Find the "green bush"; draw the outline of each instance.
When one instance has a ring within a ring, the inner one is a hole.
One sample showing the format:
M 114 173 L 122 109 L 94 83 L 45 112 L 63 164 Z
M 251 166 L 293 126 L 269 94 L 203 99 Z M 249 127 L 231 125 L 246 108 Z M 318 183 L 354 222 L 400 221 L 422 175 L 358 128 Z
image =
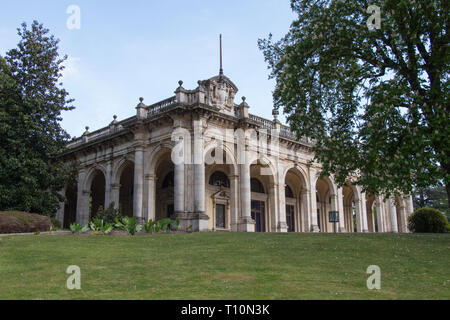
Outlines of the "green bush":
M 50 218 L 51 220 L 52 226 L 57 229 L 61 229 L 62 227 L 61 223 L 60 222 L 60 221 L 55 218 Z
M 84 226 L 83 228 L 80 224 L 76 223 L 74 223 L 70 225 L 70 229 L 72 233 L 73 234 L 78 233 L 83 233 L 89 231 L 89 226 Z
M 447 219 L 443 213 L 436 209 L 427 207 L 416 210 L 408 219 L 410 232 L 421 233 L 443 233 L 449 231 L 449 224 Z
M 101 205 L 99 208 L 96 214 L 96 218 L 98 218 L 104 221 L 105 223 L 114 224 L 116 220 L 116 218 L 120 220 L 122 217 L 119 209 L 114 208 L 115 205 L 113 201 L 105 211 Z
M 155 232 L 155 228 L 156 224 L 151 218 L 148 222 L 144 223 L 143 227 L 146 233 L 153 233 Z
M 116 217 L 115 227 L 121 229 L 121 230 L 125 230 L 131 235 L 133 235 L 137 233 L 142 230 L 142 226 L 137 224 L 135 218 L 125 217 L 124 217 L 120 219 Z
M 94 232 L 100 232 L 104 234 L 108 234 L 109 233 L 113 230 L 114 226 L 111 224 L 99 218 L 94 218 L 89 224 L 90 229 Z

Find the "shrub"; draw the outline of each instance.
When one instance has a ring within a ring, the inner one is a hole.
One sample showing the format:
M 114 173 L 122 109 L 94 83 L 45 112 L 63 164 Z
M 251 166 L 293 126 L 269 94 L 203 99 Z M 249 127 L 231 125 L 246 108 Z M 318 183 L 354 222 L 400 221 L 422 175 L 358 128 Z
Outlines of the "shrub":
M 119 209 L 114 208 L 115 205 L 113 201 L 105 211 L 101 205 L 99 208 L 96 215 L 96 218 L 98 218 L 109 224 L 114 224 L 116 220 L 117 219 L 121 219 L 122 217 Z
M 171 226 L 172 220 L 169 218 L 164 218 L 166 219 L 159 220 L 156 224 L 160 226 L 160 230 L 163 232 L 168 232 L 169 230 L 170 224 Z
M 151 233 L 155 232 L 155 229 L 156 223 L 151 219 L 143 225 L 143 227 L 146 233 Z
M 95 234 L 100 232 L 104 234 L 108 234 L 109 233 L 113 230 L 114 226 L 111 224 L 99 218 L 96 218 L 88 224 L 90 228 Z
M 73 234 L 78 233 L 78 234 L 80 233 L 89 231 L 89 226 L 84 226 L 83 228 L 80 224 L 76 223 L 74 223 L 70 225 L 70 230 L 71 230 Z
M 137 224 L 135 218 L 125 217 L 124 217 L 120 219 L 116 217 L 115 227 L 119 228 L 120 229 L 125 230 L 131 235 L 133 235 L 142 230 L 142 226 Z
M 171 230 L 176 231 L 178 230 L 180 223 L 178 216 L 174 221 L 173 219 L 170 225 L 171 227 Z
M 448 221 L 444 214 L 442 214 L 439 210 L 427 207 L 425 207 L 417 210 L 408 218 L 410 231 L 417 233 L 443 233 L 448 231 Z
M 62 227 L 60 221 L 55 218 L 51 218 L 51 222 L 53 227 L 52 229 L 54 228 L 58 229 L 62 229 L 60 228 Z

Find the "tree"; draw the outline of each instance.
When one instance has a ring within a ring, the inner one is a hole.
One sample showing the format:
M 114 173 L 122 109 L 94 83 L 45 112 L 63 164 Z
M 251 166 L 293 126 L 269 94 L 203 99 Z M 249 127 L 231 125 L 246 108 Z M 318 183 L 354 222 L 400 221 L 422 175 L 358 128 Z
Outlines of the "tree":
M 74 100 L 68 99 L 68 93 L 61 87 L 63 83 L 58 83 L 62 75 L 63 63 L 67 57 L 60 58 L 58 52 L 58 40 L 48 35 L 49 30 L 44 28 L 42 24 L 34 21 L 29 30 L 24 22 L 17 32 L 21 39 L 17 47 L 7 52 L 4 57 L 0 56 L 0 210 L 19 210 L 53 216 L 57 209 L 62 198 L 57 192 L 63 188 L 66 174 L 63 164 L 55 157 L 63 150 L 69 135 L 60 127 L 61 112 L 73 109 L 70 103 Z
M 413 196 L 414 204 L 414 208 L 430 207 L 438 210 L 442 212 L 450 219 L 450 211 L 447 200 L 446 191 L 442 186 L 438 185 L 439 186 L 433 186 L 426 188 L 418 189 L 414 191 Z
M 390 0 L 378 1 L 356 0 L 349 1 L 331 0 L 292 0 L 291 7 L 299 16 L 291 25 L 289 32 L 279 41 L 272 41 L 272 35 L 258 42 L 271 71 L 270 77 L 277 81 L 273 96 L 276 109 L 282 107 L 292 129 L 296 131 L 298 136 L 309 136 L 316 141 L 314 148 L 315 160 L 323 164 L 323 174 L 333 174 L 339 186 L 353 176 L 366 192 L 390 194 L 394 192 L 411 193 L 413 187 L 422 188 L 442 182 L 446 187 L 447 195 L 450 200 L 450 128 L 449 77 L 448 20 L 449 2 L 433 0 Z M 373 20 L 371 16 L 377 8 L 369 5 L 375 5 L 380 8 L 381 22 L 379 29 L 367 23 Z

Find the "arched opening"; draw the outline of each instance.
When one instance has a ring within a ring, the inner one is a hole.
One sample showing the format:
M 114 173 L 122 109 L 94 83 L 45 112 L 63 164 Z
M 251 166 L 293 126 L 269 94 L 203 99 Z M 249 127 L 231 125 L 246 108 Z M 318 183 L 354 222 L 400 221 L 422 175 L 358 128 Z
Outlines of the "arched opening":
M 215 171 L 210 177 L 209 181 L 209 185 L 222 187 L 225 188 L 230 188 L 230 181 L 228 177 L 224 172 L 220 171 Z
M 251 191 L 252 195 L 251 206 L 251 216 L 255 223 L 255 232 L 265 232 L 266 230 L 265 226 L 266 222 L 266 209 L 267 195 L 265 194 L 265 190 L 263 184 L 259 180 L 255 178 L 251 178 Z
M 224 229 L 228 228 L 229 222 L 229 209 L 230 187 L 230 181 L 227 174 L 222 171 L 216 171 L 210 176 L 209 180 L 208 189 L 211 196 L 212 205 L 213 211 L 212 218 L 213 216 L 212 222 L 215 230 Z
M 305 206 L 306 200 L 306 185 L 305 178 L 299 170 L 295 168 L 291 168 L 286 174 L 285 181 L 285 201 L 286 221 L 288 232 L 299 232 L 303 230 L 307 231 L 306 221 L 308 220 L 303 218 L 301 214 L 309 212 Z
M 98 170 L 94 171 L 90 191 L 90 204 L 89 209 L 90 207 L 89 213 L 90 219 L 94 219 L 100 207 L 104 207 L 105 199 L 105 177 L 102 171 Z
M 209 228 L 212 230 L 232 230 L 233 226 L 237 222 L 236 211 L 236 180 L 229 178 L 234 175 L 234 162 L 231 156 L 223 146 L 216 146 L 207 150 L 205 154 L 205 177 L 206 181 L 205 196 L 205 212 L 209 217 Z M 218 161 L 216 155 L 216 150 L 218 150 L 217 156 L 222 155 L 222 161 Z
M 278 225 L 278 220 L 275 214 L 276 210 L 275 195 L 276 190 L 275 187 L 273 172 L 267 161 L 257 160 L 250 167 L 250 173 L 251 181 L 250 179 L 251 195 L 251 216 L 255 223 L 255 232 L 262 232 L 277 231 Z
M 119 201 L 119 207 L 120 211 L 123 216 L 133 217 L 133 201 L 134 179 L 134 164 L 131 162 L 127 162 L 124 166 L 121 173 L 120 178 Z
M 329 222 L 328 217 L 328 212 L 333 209 L 332 200 L 332 191 L 330 186 L 331 182 L 330 182 L 329 178 L 325 177 L 317 180 L 316 185 L 316 193 L 317 213 L 317 217 L 318 227 L 320 232 L 333 232 L 333 225 Z
M 155 170 L 156 176 L 155 208 L 155 221 L 157 221 L 166 218 L 175 218 L 174 207 L 174 165 L 171 159 L 171 154 L 170 150 L 166 149 L 161 155 L 157 161 Z
M 376 209 L 375 200 L 375 195 L 371 195 L 366 197 L 366 210 L 367 214 L 368 230 L 370 232 L 379 232 L 378 221 L 378 214 Z
M 63 228 L 68 229 L 70 228 L 70 225 L 76 222 L 77 201 L 78 195 L 78 184 L 76 180 L 68 183 L 66 189 L 65 194 L 64 213 Z
M 342 191 L 343 189 L 343 195 L 344 217 L 344 222 L 345 228 L 347 232 L 357 232 L 358 228 L 357 227 L 357 220 L 356 213 L 357 215 L 356 207 L 356 203 L 355 190 L 348 184 L 343 186 Z

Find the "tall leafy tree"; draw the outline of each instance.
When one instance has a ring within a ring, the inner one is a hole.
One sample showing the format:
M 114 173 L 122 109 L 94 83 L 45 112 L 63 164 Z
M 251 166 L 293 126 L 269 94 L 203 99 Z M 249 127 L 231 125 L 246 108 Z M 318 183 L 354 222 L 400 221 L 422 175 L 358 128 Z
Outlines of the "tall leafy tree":
M 439 186 L 433 186 L 426 188 L 418 189 L 413 192 L 414 206 L 415 208 L 430 207 L 434 208 L 446 214 L 449 219 L 450 217 L 450 209 L 447 201 L 447 197 L 446 192 L 444 187 L 437 185 Z
M 450 2 L 442 0 L 390 0 L 378 1 L 356 0 L 349 1 L 331 0 L 292 0 L 291 7 L 299 16 L 291 25 L 288 33 L 280 41 L 274 41 L 271 35 L 266 39 L 259 40 L 259 47 L 263 51 L 271 72 L 270 76 L 276 80 L 276 87 L 273 94 L 275 106 L 283 109 L 289 123 L 299 136 L 305 135 L 315 139 L 315 159 L 323 164 L 323 174 L 333 174 L 340 185 L 353 175 L 366 191 L 376 193 L 411 192 L 413 187 L 422 188 L 440 183 L 445 185 L 448 198 L 450 193 L 450 153 L 449 48 L 448 23 Z M 379 29 L 376 23 L 376 7 L 380 9 Z
M 0 56 L 0 210 L 19 210 L 43 214 L 52 216 L 56 211 L 62 198 L 57 192 L 63 188 L 65 177 L 65 169 L 56 156 L 62 151 L 69 136 L 60 126 L 61 112 L 73 109 L 67 92 L 62 87 L 60 81 L 64 61 L 67 57 L 60 57 L 58 53 L 58 40 L 46 29 L 35 20 L 29 29 L 25 23 L 18 30 L 20 41 L 17 47 L 7 52 L 4 57 Z

